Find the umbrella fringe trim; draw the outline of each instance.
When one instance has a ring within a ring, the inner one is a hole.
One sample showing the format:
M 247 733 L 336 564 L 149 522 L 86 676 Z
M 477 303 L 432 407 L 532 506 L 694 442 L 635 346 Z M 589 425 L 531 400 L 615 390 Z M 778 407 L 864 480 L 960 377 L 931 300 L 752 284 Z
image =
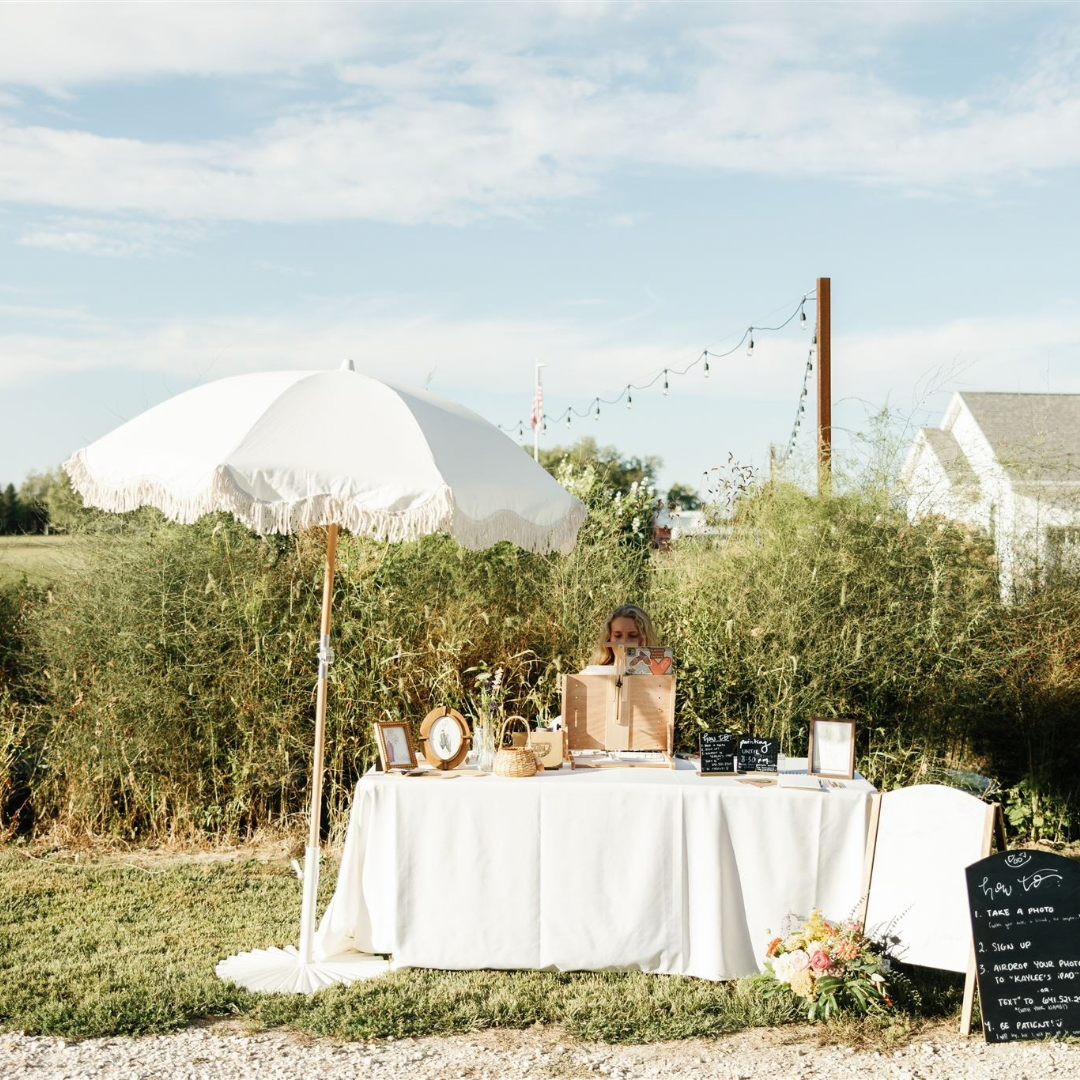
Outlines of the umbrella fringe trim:
M 161 483 L 149 477 L 117 486 L 100 483 L 87 465 L 83 450 L 78 450 L 63 466 L 85 503 L 107 511 L 125 513 L 149 504 L 177 523 L 192 524 L 207 513 L 227 511 L 259 534 L 297 532 L 306 528 L 336 523 L 351 533 L 391 542 L 412 540 L 444 530 L 464 547 L 478 551 L 505 539 L 526 550 L 541 553 L 571 550 L 587 511 L 579 499 L 563 517 L 548 525 L 540 525 L 506 509 L 482 519 L 471 518 L 456 505 L 451 489 L 444 484 L 425 504 L 402 511 L 373 511 L 349 499 L 322 494 L 291 502 L 266 502 L 253 497 L 238 486 L 227 468 L 217 469 L 209 488 L 199 495 L 181 497 Z

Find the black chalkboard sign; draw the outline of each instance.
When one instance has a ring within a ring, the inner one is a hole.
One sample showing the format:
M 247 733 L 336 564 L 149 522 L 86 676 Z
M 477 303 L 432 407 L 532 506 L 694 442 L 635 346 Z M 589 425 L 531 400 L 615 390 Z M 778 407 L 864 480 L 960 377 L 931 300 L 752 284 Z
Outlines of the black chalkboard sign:
M 699 734 L 700 771 L 701 775 L 732 774 L 736 772 L 736 758 L 738 747 L 738 738 L 736 734 L 721 732 L 703 732 Z
M 740 772 L 778 773 L 777 765 L 779 750 L 779 740 L 775 738 L 765 738 L 743 737 L 738 742 L 738 763 Z
M 1080 1036 L 1080 861 L 1029 849 L 995 854 L 969 866 L 966 870 L 984 1034 L 988 1043 L 1066 1035 Z

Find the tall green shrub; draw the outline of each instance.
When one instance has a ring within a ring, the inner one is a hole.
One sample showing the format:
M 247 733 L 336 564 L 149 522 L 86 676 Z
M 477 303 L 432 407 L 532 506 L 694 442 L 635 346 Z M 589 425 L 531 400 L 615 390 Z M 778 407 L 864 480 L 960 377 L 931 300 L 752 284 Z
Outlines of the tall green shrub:
M 40 749 L 33 799 L 39 817 L 59 819 L 78 829 L 139 836 L 205 832 L 239 834 L 263 824 L 289 824 L 304 810 L 309 781 L 319 612 L 324 561 L 324 535 L 259 539 L 223 515 L 181 528 L 144 517 L 143 530 L 98 538 L 89 546 L 84 570 L 65 578 L 33 613 L 36 669 L 26 679 L 42 686 L 42 700 L 31 710 L 33 743 Z M 393 546 L 343 536 L 338 559 L 332 639 L 336 652 L 328 710 L 328 779 L 325 788 L 330 820 L 338 821 L 359 774 L 372 760 L 371 721 L 390 718 L 420 719 L 435 704 L 445 703 L 471 713 L 476 671 L 504 666 L 509 705 L 536 714 L 558 711 L 559 675 L 584 663 L 605 611 L 643 589 L 649 543 L 642 521 L 648 493 L 612 498 L 589 470 L 563 477 L 590 505 L 590 516 L 573 555 L 537 556 L 503 543 L 484 552 L 466 552 L 442 535 Z
M 1076 832 L 1080 682 L 1080 589 L 1062 579 L 1010 606 L 1001 605 L 995 563 L 986 538 L 941 521 L 910 525 L 879 487 L 817 499 L 785 484 L 746 494 L 715 537 L 683 540 L 666 552 L 649 552 L 649 492 L 640 486 L 616 497 L 591 470 L 565 469 L 561 478 L 591 510 L 572 555 L 536 556 L 507 545 L 469 553 L 440 535 L 400 546 L 343 537 L 336 581 L 325 790 L 329 822 L 340 827 L 357 778 L 372 760 L 371 721 L 390 718 L 418 719 L 441 702 L 474 715 L 477 674 L 503 666 L 508 707 L 534 717 L 558 713 L 560 675 L 587 662 L 603 617 L 617 603 L 634 600 L 647 606 L 678 663 L 677 740 L 691 750 L 699 730 L 726 727 L 780 736 L 789 755 L 805 754 L 807 723 L 816 714 L 857 717 L 859 768 L 883 787 L 937 776 L 942 768 L 980 771 L 999 780 L 1014 827 L 1031 837 L 1064 838 Z M 0 716 L 10 721 L 14 766 L 39 822 L 130 837 L 243 834 L 261 825 L 292 825 L 305 811 L 309 780 L 324 536 L 258 538 L 224 516 L 179 528 L 144 512 L 129 526 L 87 538 L 86 559 L 46 593 L 20 600 L 18 660 L 0 637 L 0 666 L 7 664 Z

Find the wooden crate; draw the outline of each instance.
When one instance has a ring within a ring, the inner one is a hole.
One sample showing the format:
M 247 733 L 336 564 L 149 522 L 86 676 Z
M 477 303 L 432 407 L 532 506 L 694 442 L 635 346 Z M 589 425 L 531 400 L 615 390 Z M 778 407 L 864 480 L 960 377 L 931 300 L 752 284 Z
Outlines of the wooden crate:
M 573 767 L 674 767 L 673 749 L 675 677 L 671 675 L 655 676 L 638 675 L 622 677 L 613 675 L 566 675 L 563 680 L 562 721 L 567 740 L 567 751 Z M 582 751 L 658 751 L 662 759 L 656 762 L 591 762 L 574 754 Z

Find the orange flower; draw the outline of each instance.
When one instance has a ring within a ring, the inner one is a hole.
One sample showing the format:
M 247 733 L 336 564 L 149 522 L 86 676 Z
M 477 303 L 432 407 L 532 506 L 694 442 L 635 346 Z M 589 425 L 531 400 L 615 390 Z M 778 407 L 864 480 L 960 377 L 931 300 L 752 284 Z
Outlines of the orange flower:
M 766 953 L 766 958 L 771 958 L 776 954 L 776 950 L 782 939 L 778 936 L 769 943 Z
M 833 948 L 834 956 L 841 961 L 845 961 L 855 959 L 859 954 L 859 946 L 853 941 L 849 939 L 843 941 L 838 945 Z

